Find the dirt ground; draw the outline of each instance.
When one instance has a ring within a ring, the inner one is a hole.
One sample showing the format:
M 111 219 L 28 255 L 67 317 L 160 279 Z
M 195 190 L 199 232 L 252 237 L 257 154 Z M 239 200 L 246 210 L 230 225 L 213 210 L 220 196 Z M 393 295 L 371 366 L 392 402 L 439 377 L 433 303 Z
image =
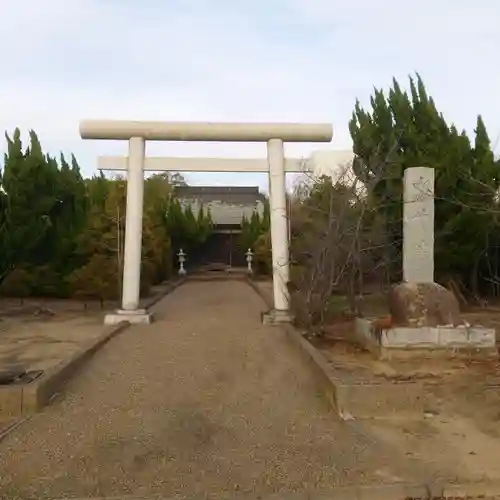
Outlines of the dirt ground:
M 45 370 L 55 365 L 72 354 L 83 343 L 100 335 L 104 330 L 102 318 L 103 313 L 100 309 L 92 308 L 84 311 L 83 304 L 62 301 L 26 302 L 22 305 L 3 300 L 0 304 L 0 366 L 4 369 L 14 367 L 20 367 L 25 370 Z
M 71 356 L 80 346 L 102 334 L 106 327 L 103 323 L 103 319 L 106 312 L 117 307 L 117 302 L 106 302 L 102 304 L 96 301 L 88 301 L 44 299 L 29 299 L 25 300 L 0 298 L 0 369 L 19 367 L 26 371 L 35 370 L 46 370 Z M 154 287 L 150 296 L 161 292 L 165 285 Z
M 104 332 L 103 313 L 99 304 L 84 304 L 76 301 L 56 300 L 27 300 L 22 302 L 15 299 L 0 299 L 0 370 L 5 371 L 14 368 L 19 368 L 26 371 L 47 370 L 68 358 L 85 343 L 95 338 Z M 20 418 L 5 416 L 0 413 L 0 438 Z
M 325 337 L 310 339 L 311 343 L 321 351 L 339 378 L 339 383 L 368 385 L 375 396 L 365 404 L 370 405 L 377 401 L 377 412 L 370 418 L 370 407 L 365 407 L 362 422 L 378 438 L 403 450 L 406 455 L 432 464 L 437 471 L 444 463 L 455 470 L 457 475 L 493 480 L 500 480 L 500 469 L 495 458 L 500 448 L 500 362 L 498 358 L 482 359 L 458 359 L 428 358 L 382 361 L 353 343 L 354 319 L 342 319 L 346 304 L 345 298 L 335 297 L 332 302 L 334 311 L 338 313 L 335 322 L 324 328 Z M 412 398 L 429 400 L 429 407 L 417 414 L 410 408 L 395 412 L 388 395 L 394 384 L 398 384 L 407 392 L 412 391 Z M 497 328 L 497 336 L 500 329 L 500 311 L 471 309 L 463 314 L 464 319 L 473 324 Z M 367 316 L 384 317 L 389 312 L 380 294 L 366 298 L 364 310 Z M 271 292 L 271 283 L 258 283 L 267 293 Z
M 341 368 L 366 384 L 371 384 L 381 402 L 389 392 L 391 384 L 403 384 L 406 391 L 411 391 L 414 399 L 424 398 L 430 402 L 427 411 L 419 415 L 399 414 L 392 412 L 388 403 L 385 419 L 379 415 L 370 422 L 370 429 L 381 439 L 407 449 L 408 456 L 438 462 L 452 464 L 459 475 L 472 472 L 478 478 L 500 480 L 500 472 L 495 459 L 500 448 L 500 362 L 498 357 L 489 359 L 429 358 L 382 361 L 350 342 L 354 327 L 354 321 L 346 320 L 327 326 L 325 339 L 313 341 L 333 366 Z M 473 324 L 497 328 L 498 337 L 500 322 L 500 312 L 472 311 L 463 314 L 464 319 Z

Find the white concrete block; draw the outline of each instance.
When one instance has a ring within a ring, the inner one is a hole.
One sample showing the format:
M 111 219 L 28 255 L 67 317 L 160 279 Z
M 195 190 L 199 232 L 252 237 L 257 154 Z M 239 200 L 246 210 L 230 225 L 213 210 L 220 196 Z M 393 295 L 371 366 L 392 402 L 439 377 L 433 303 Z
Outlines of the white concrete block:
M 467 329 L 463 327 L 440 327 L 437 328 L 438 334 L 438 344 L 443 347 L 460 347 L 467 346 L 469 342 Z
M 469 336 L 469 340 L 470 344 L 476 347 L 495 347 L 496 343 L 496 332 L 494 328 L 474 327 L 468 327 Z
M 464 326 L 452 327 L 397 327 L 379 332 L 375 329 L 373 320 L 364 318 L 356 318 L 356 339 L 369 350 L 377 348 L 400 350 L 425 349 L 433 350 L 438 349 L 491 349 L 496 347 L 496 336 L 495 329 L 480 327 L 468 327 Z
M 438 332 L 436 329 L 428 327 L 417 328 L 405 327 L 396 327 L 382 333 L 381 342 L 382 347 L 389 348 L 401 348 L 405 349 L 414 348 L 423 348 L 438 345 Z

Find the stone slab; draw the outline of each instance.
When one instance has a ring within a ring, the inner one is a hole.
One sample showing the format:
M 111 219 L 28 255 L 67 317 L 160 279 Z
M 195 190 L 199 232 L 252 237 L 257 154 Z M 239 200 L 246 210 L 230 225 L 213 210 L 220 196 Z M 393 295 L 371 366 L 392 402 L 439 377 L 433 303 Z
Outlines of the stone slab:
M 430 327 L 396 327 L 389 329 L 381 329 L 377 328 L 374 320 L 366 318 L 357 318 L 355 331 L 357 340 L 362 346 L 380 357 L 386 357 L 386 355 L 398 355 L 397 351 L 405 352 L 440 351 L 451 351 L 455 354 L 461 351 L 468 352 L 474 351 L 480 354 L 496 354 L 496 333 L 494 328 L 487 328 L 479 326 L 466 326 L 450 327 L 446 326 Z

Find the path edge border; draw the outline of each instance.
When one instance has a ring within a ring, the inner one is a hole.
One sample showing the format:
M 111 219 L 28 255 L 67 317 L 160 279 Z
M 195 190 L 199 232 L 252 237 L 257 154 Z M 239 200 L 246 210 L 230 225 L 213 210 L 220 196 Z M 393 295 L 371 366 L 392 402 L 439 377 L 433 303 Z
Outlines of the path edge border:
M 252 497 L 248 499 L 279 500 L 286 498 L 293 500 L 323 500 L 327 499 L 356 500 L 431 500 L 478 499 L 496 498 L 500 493 L 500 481 L 492 481 L 485 484 L 478 483 L 445 485 L 438 482 L 431 484 L 418 484 L 406 483 L 352 486 L 351 485 L 332 487 L 331 491 L 309 491 L 297 493 L 274 493 Z M 84 497 L 72 498 L 71 500 L 142 500 L 146 497 L 134 495 L 130 496 L 122 496 L 83 498 Z M 158 500 L 174 500 L 173 496 L 156 497 Z M 56 500 L 70 500 L 69 497 L 63 497 Z M 243 497 L 236 495 L 234 500 L 238 500 Z
M 323 394 L 331 408 L 341 418 L 345 418 L 339 400 L 339 388 L 336 382 L 326 359 L 311 343 L 307 341 L 301 333 L 290 323 L 282 323 L 275 326 L 285 331 L 287 337 L 302 357 L 311 368 Z M 269 309 L 273 308 L 273 304 L 272 297 L 260 288 L 256 282 L 249 276 L 245 281 L 261 298 Z
M 110 326 L 100 335 L 84 344 L 72 354 L 69 358 L 62 361 L 55 366 L 49 369 L 37 380 L 27 385 L 22 387 L 22 398 L 20 415 L 30 415 L 41 411 L 63 389 L 66 384 L 82 365 L 87 361 L 99 350 L 113 338 L 132 325 L 127 321 L 123 321 L 115 325 Z M 144 307 L 148 310 L 155 305 L 162 299 L 186 282 L 186 278 L 180 278 L 175 280 L 163 290 L 152 297 L 146 299 Z

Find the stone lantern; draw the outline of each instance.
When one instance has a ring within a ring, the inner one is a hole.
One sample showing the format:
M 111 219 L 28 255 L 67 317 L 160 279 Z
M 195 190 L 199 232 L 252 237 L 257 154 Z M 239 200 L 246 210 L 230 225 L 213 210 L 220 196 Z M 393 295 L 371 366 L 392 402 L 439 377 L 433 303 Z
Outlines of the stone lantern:
M 181 248 L 177 254 L 179 263 L 179 267 L 178 274 L 181 275 L 185 275 L 186 273 L 185 267 L 184 266 L 184 262 L 185 264 L 187 254 L 184 252 L 182 248 Z
M 254 253 L 252 251 L 249 247 L 246 253 L 247 269 L 248 273 L 251 274 L 253 273 L 252 265 Z

